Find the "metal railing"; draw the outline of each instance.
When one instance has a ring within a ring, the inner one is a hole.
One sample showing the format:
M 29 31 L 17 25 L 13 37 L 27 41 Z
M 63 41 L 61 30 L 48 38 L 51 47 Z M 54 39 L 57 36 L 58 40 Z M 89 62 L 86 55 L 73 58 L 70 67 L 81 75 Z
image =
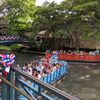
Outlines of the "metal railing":
M 44 83 L 43 81 L 39 80 L 36 78 L 27 74 L 21 70 L 17 68 L 11 68 L 11 71 L 8 77 L 7 78 L 6 80 L 3 76 L 2 79 L 4 84 L 2 84 L 2 100 L 55 100 L 57 99 L 60 100 L 78 100 L 78 99 L 74 97 L 69 94 L 62 91 L 56 88 L 49 84 Z M 22 80 L 20 77 L 24 77 L 26 79 L 24 80 L 29 80 L 30 83 L 26 83 L 28 82 Z M 32 84 L 32 83 L 36 83 L 34 84 L 38 85 L 38 88 L 34 88 Z M 55 99 L 55 96 L 57 98 Z M 8 91 L 10 92 L 7 92 Z

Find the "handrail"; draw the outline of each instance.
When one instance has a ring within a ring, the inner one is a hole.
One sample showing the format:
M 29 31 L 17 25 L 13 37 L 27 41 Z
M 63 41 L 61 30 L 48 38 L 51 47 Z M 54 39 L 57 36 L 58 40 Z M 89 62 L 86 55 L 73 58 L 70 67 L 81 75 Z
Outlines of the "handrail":
M 16 90 L 27 98 L 29 99 L 27 100 L 33 100 L 33 98 L 21 90 L 17 87 L 10 83 L 9 81 L 2 77 L 0 77 L 2 80 L 4 82 L 15 89 Z
M 49 91 L 51 91 L 53 93 L 57 96 L 62 98 L 63 96 L 64 100 L 78 100 L 78 99 L 74 97 L 69 94 L 62 91 L 54 87 L 39 80 L 35 77 L 29 75 L 24 72 L 21 72 L 23 71 L 19 69 L 15 67 L 16 68 L 11 68 L 11 70 L 18 73 L 23 76 L 36 83 L 39 85 L 41 85 L 41 86 Z

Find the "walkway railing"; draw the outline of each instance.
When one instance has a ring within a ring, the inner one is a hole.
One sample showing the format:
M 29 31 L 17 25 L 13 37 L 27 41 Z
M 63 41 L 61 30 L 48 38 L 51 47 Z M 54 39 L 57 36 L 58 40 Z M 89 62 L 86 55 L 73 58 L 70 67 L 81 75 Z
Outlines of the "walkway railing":
M 79 100 L 74 97 L 70 95 L 69 94 L 62 91 L 50 85 L 45 83 L 42 81 L 41 81 L 34 77 L 27 74 L 21 70 L 17 68 L 11 68 L 11 71 L 8 77 L 7 76 L 7 81 L 3 76 L 2 78 L 3 82 L 2 87 L 2 100 L 44 100 L 42 99 L 51 100 L 58 100 L 56 99 L 60 100 L 58 99 L 63 100 Z M 33 87 L 33 83 L 34 83 L 39 87 L 37 88 Z M 24 81 L 19 77 L 24 77 L 25 81 Z
M 17 35 L 0 35 L 0 44 L 7 44 L 20 43 L 29 43 L 31 41 L 29 41 L 24 37 Z
M 23 40 L 25 38 L 23 38 L 18 35 L 8 35 L 10 36 L 6 35 L 2 36 L 4 35 L 0 35 L 0 41 L 9 41 L 7 40 L 12 41 L 17 41 L 15 40 L 19 41 L 17 40 Z

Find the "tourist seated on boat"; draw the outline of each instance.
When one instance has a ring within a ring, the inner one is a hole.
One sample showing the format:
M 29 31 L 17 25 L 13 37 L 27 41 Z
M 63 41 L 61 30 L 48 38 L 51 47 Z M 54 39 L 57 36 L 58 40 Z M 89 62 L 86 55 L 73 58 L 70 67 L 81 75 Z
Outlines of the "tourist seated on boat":
M 28 63 L 28 67 L 31 67 L 32 66 L 32 62 L 30 60 Z
M 41 75 L 39 71 L 35 71 L 34 73 L 34 77 L 38 78 L 39 80 L 41 77 Z
M 43 68 L 41 75 L 43 76 L 41 77 L 43 77 L 47 75 L 47 74 Z
M 86 55 L 88 54 L 84 51 L 74 50 L 75 51 L 69 50 L 68 51 L 62 50 L 55 50 L 51 52 L 48 52 L 52 54 L 56 53 L 57 55 L 62 54 L 77 55 Z
M 42 73 L 42 69 L 43 70 L 41 66 L 38 66 L 37 69 L 38 72 L 41 73 Z
M 43 63 L 40 65 L 42 70 L 45 68 L 45 64 Z
M 52 71 L 53 71 L 57 70 L 56 65 L 57 64 L 53 64 L 52 67 Z
M 89 52 L 89 55 L 95 56 L 96 55 L 95 52 Z
M 37 60 L 33 60 L 32 63 L 34 64 L 38 64 L 38 60 L 36 59 Z
M 32 73 L 32 67 L 29 67 L 27 71 L 28 74 L 32 76 L 33 71 Z
M 53 51 L 53 54 L 49 60 L 49 63 L 52 64 L 56 64 L 58 61 L 58 57 L 57 52 Z
M 59 63 L 58 64 L 57 62 L 56 67 L 58 70 L 61 66 L 61 64 Z
M 48 62 L 49 59 L 46 57 L 44 57 L 40 60 L 43 62 Z
M 26 72 L 28 68 L 28 63 L 24 63 L 26 64 L 22 67 L 22 70 Z
M 46 54 L 51 52 L 50 51 L 50 50 L 46 50 Z
M 32 67 L 33 73 L 33 77 L 34 75 L 34 73 L 41 74 L 43 73 L 43 70 L 45 66 L 43 63 L 41 64 L 34 63 L 36 64 L 33 63 Z
M 38 78 L 39 80 L 42 76 L 43 77 L 51 73 L 56 70 L 62 66 L 58 61 L 58 58 L 56 54 L 54 52 L 55 55 L 52 56 L 50 60 L 51 60 L 51 59 L 55 61 L 53 63 L 49 62 L 49 60 L 45 57 L 44 56 L 40 62 L 36 60 L 35 60 L 32 62 L 30 62 L 30 61 L 25 64 L 22 69 L 22 70 L 32 76 L 34 76 Z
M 96 56 L 97 55 L 100 53 L 98 49 L 96 49 L 95 52 Z
M 32 68 L 37 70 L 39 66 L 37 63 L 33 65 L 35 66 Z
M 46 67 L 50 66 L 49 59 L 45 57 L 42 59 L 41 58 L 42 65 Z
M 50 66 L 45 70 L 47 70 L 47 74 L 50 74 L 52 72 L 52 68 Z

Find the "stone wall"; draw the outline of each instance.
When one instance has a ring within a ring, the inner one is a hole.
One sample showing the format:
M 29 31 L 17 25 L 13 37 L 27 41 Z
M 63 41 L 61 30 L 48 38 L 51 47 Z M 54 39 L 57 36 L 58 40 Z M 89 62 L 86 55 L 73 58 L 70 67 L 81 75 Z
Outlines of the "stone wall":
M 100 49 L 100 42 L 95 40 L 87 40 L 81 43 L 82 45 L 81 44 L 82 48 L 87 48 L 96 49 Z

